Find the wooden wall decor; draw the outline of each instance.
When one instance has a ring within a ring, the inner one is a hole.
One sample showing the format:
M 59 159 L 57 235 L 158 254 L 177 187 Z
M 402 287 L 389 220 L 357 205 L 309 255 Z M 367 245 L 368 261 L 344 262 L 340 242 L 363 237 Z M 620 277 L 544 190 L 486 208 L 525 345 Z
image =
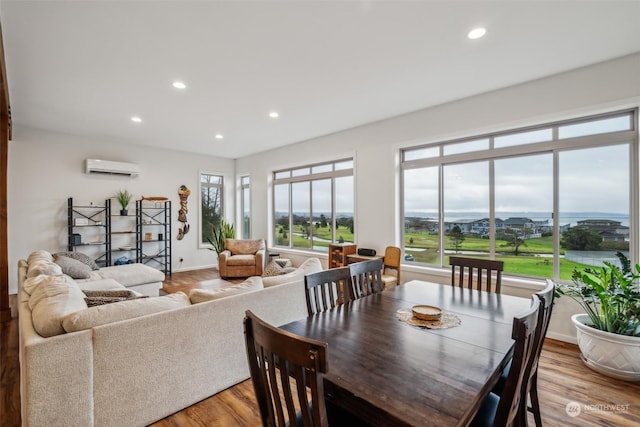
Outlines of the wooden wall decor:
M 0 321 L 6 321 L 11 319 L 11 312 L 9 304 L 8 261 L 7 215 L 7 177 L 8 157 L 8 143 L 11 138 L 11 120 L 8 85 L 7 82 L 4 51 L 1 26 L 0 29 Z

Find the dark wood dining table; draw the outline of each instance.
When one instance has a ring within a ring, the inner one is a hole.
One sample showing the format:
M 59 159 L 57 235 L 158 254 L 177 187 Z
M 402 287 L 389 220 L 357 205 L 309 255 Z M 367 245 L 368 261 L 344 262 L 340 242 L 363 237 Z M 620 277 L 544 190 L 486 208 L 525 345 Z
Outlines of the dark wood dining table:
M 329 370 L 324 379 L 326 399 L 357 416 L 373 426 L 464 426 L 470 423 L 484 398 L 496 383 L 504 367 L 512 355 L 514 341 L 511 337 L 513 317 L 525 311 L 530 305 L 530 299 L 457 288 L 450 286 L 414 280 L 405 284 L 365 297 L 323 313 L 284 325 L 280 328 L 296 334 L 327 342 Z M 413 326 L 399 320 L 396 314 L 398 310 L 410 308 L 415 305 L 432 305 L 457 316 L 461 322 L 458 326 L 446 329 L 430 329 Z

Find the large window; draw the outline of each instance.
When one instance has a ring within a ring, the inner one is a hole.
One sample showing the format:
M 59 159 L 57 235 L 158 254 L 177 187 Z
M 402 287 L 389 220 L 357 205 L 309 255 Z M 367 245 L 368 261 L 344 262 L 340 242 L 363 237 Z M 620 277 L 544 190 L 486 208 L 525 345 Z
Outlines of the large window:
M 293 168 L 274 172 L 273 176 L 274 180 L 274 241 L 276 246 L 327 252 L 329 244 L 337 242 L 354 242 L 353 174 L 353 159 L 344 159 L 339 161 Z
M 594 117 L 409 148 L 402 151 L 403 228 L 406 259 L 421 264 L 448 266 L 448 257 L 453 254 L 504 260 L 506 272 L 527 276 L 569 279 L 574 268 L 601 265 L 603 261 L 616 262 L 615 252 L 619 250 L 637 257 L 638 243 L 634 239 L 638 231 L 634 226 L 638 221 L 638 182 L 632 178 L 638 175 L 638 143 L 636 110 Z
M 250 188 L 250 176 L 242 176 L 240 179 L 240 189 L 241 197 L 240 195 L 241 205 L 242 218 L 241 229 L 239 235 L 244 239 L 251 239 L 251 223 Z
M 208 245 L 208 239 L 212 239 L 214 227 L 218 227 L 222 217 L 223 191 L 223 176 L 207 173 L 200 173 L 200 202 L 201 206 L 200 229 L 200 245 Z

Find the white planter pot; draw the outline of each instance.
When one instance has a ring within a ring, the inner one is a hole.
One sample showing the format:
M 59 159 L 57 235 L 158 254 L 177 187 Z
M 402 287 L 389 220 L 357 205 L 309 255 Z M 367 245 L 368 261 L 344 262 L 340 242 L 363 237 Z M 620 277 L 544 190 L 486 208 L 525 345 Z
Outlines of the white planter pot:
M 577 342 L 582 354 L 582 360 L 587 366 L 600 373 L 616 378 L 629 381 L 640 381 L 640 337 L 625 336 L 598 330 L 592 327 L 587 314 L 575 314 L 571 318 L 577 330 Z

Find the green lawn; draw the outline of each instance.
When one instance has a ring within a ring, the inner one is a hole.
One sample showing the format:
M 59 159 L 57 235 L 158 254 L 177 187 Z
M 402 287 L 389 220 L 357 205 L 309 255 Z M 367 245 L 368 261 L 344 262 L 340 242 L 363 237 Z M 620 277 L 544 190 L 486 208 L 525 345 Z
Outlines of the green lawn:
M 496 259 L 505 261 L 505 272 L 519 275 L 537 277 L 553 277 L 553 262 L 552 258 L 533 256 L 533 254 L 553 255 L 553 238 L 549 236 L 527 240 L 524 245 L 519 247 L 519 256 L 513 255 L 513 246 L 507 246 L 505 241 L 496 239 Z M 438 248 L 438 236 L 421 233 L 405 233 L 405 252 L 412 255 L 416 263 L 433 264 L 437 265 L 439 261 Z M 465 236 L 465 240 L 458 247 L 458 251 L 472 251 L 481 253 L 473 257 L 483 257 L 482 252 L 489 253 L 489 239 Z M 294 226 L 293 244 L 295 248 L 311 249 L 311 240 L 304 236 L 304 228 L 300 226 Z M 328 247 L 331 236 L 331 231 L 329 227 L 314 227 L 312 235 L 327 241 L 314 241 L 314 247 Z M 560 278 L 568 280 L 574 268 L 582 269 L 587 266 L 560 258 Z M 345 242 L 354 242 L 353 234 L 347 227 L 341 226 L 336 231 L 337 238 L 342 237 Z M 455 247 L 449 239 L 445 238 L 445 247 L 447 251 L 454 251 Z M 277 235 L 281 236 L 282 226 L 277 226 Z M 448 266 L 448 256 L 445 256 L 444 264 Z M 561 254 L 565 253 L 561 249 Z

